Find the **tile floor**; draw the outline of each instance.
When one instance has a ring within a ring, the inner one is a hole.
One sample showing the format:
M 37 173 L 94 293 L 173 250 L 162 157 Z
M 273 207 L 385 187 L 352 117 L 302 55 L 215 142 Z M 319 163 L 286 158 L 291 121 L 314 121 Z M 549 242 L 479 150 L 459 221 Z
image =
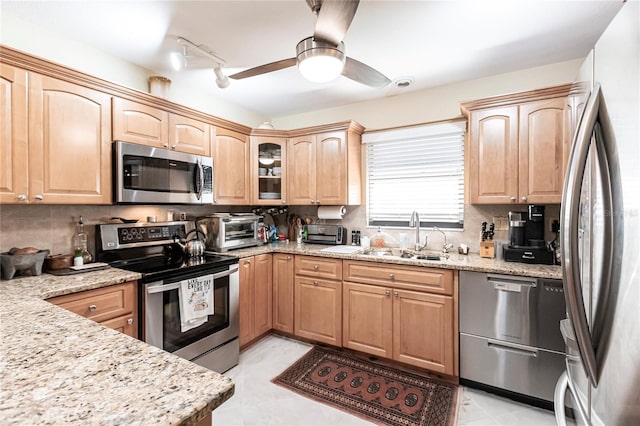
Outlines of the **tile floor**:
M 214 426 L 239 425 L 345 425 L 367 425 L 372 423 L 309 399 L 271 383 L 271 379 L 278 375 L 310 349 L 311 345 L 273 335 L 270 335 L 243 352 L 238 366 L 224 374 L 234 380 L 236 387 L 234 396 L 213 412 L 213 422 Z M 503 398 L 478 390 L 461 387 L 462 392 L 458 408 L 458 425 L 518 425 L 555 426 L 555 419 L 553 413 Z

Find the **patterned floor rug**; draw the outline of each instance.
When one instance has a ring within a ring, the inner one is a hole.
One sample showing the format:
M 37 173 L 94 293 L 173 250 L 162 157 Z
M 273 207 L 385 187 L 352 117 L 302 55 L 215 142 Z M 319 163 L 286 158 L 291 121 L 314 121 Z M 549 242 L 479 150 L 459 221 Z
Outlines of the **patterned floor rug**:
M 451 426 L 454 422 L 457 398 L 457 385 L 437 381 L 411 373 L 356 358 L 346 353 L 316 346 L 271 382 L 290 389 L 302 395 L 333 406 L 378 424 L 389 425 L 418 426 L 434 425 Z

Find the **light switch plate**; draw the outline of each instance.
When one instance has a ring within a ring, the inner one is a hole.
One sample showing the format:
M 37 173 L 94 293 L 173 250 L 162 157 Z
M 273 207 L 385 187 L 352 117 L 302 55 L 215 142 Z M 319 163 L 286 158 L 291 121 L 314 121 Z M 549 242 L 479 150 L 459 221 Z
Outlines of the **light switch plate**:
M 507 231 L 508 229 L 508 217 L 506 216 L 493 216 L 493 222 L 495 225 L 495 230 L 498 231 Z

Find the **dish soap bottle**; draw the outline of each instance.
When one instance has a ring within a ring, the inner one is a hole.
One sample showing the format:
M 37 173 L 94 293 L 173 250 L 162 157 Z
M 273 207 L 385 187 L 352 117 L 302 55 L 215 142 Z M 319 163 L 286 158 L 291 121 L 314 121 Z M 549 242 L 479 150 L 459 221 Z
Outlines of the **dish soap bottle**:
M 92 256 L 87 247 L 88 237 L 84 230 L 83 216 L 80 216 L 79 222 L 76 225 L 76 231 L 72 239 L 72 244 L 74 256 L 73 263 L 74 261 L 74 266 L 80 266 L 92 262 Z
M 373 239 L 373 244 L 375 248 L 381 248 L 385 247 L 385 240 L 382 232 L 380 227 L 379 226 L 376 234 Z

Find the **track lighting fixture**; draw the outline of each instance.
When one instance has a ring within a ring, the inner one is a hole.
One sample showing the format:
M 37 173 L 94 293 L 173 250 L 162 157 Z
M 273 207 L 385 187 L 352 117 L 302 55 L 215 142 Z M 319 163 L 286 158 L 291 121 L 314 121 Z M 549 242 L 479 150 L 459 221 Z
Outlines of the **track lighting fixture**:
M 182 47 L 182 52 L 172 52 L 170 58 L 172 66 L 176 71 L 187 67 L 189 55 L 190 50 L 198 55 L 209 59 L 214 62 L 213 70 L 216 77 L 216 83 L 219 88 L 224 88 L 228 87 L 230 83 L 228 77 L 222 72 L 222 66 L 226 64 L 226 61 L 218 56 L 204 45 L 198 45 L 183 37 L 178 37 L 177 41 Z

